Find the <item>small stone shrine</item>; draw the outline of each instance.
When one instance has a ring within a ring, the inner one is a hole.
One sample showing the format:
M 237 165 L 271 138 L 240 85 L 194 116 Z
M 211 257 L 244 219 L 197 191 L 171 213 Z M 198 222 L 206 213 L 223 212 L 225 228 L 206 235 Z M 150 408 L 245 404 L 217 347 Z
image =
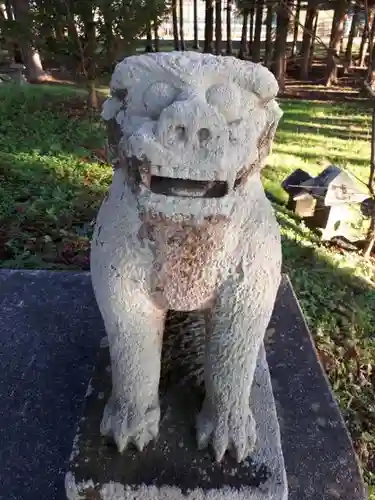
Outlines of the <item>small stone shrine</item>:
M 302 169 L 296 170 L 282 182 L 282 186 L 289 196 L 287 208 L 301 218 L 306 219 L 306 223 L 309 227 L 321 230 L 321 239 L 326 240 L 341 233 L 345 222 L 350 219 L 350 207 L 367 199 L 369 195 L 366 187 L 346 172 L 334 165 L 330 165 L 314 178 Z
M 22 85 L 27 83 L 27 80 L 25 76 L 25 67 L 23 64 L 11 63 L 0 62 L 0 84 L 18 84 Z

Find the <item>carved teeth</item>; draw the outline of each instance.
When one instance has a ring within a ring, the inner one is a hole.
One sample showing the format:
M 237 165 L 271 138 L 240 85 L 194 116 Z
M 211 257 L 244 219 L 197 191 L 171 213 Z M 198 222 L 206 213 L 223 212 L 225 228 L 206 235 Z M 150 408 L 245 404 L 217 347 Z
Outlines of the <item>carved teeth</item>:
M 142 182 L 146 187 L 150 189 L 151 183 L 151 175 L 149 172 L 141 171 L 140 174 Z
M 201 181 L 185 179 L 175 178 L 157 176 L 151 175 L 150 190 L 156 194 L 162 194 L 168 196 L 198 198 L 220 198 L 224 196 L 228 193 L 228 184 L 224 181 Z

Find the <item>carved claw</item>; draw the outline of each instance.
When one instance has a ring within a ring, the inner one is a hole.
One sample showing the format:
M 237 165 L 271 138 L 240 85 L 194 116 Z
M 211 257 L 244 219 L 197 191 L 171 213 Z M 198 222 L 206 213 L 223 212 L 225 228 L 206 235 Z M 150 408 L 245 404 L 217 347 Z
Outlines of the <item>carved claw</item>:
M 197 440 L 199 449 L 204 449 L 211 444 L 217 462 L 221 462 L 224 456 L 226 451 L 230 452 L 238 462 L 244 461 L 254 448 L 256 440 L 255 422 L 251 413 L 250 408 L 242 405 L 237 405 L 228 410 L 222 410 L 217 413 L 207 409 L 207 407 L 202 409 L 197 418 Z
M 124 405 L 120 407 L 115 402 L 112 396 L 108 402 L 104 411 L 100 429 L 102 435 L 108 436 L 112 436 L 120 453 L 124 451 L 130 443 L 134 445 L 140 453 L 149 442 L 157 438 L 159 429 L 160 413 L 160 407 L 155 407 L 149 408 L 144 413 L 130 408 L 130 405 Z

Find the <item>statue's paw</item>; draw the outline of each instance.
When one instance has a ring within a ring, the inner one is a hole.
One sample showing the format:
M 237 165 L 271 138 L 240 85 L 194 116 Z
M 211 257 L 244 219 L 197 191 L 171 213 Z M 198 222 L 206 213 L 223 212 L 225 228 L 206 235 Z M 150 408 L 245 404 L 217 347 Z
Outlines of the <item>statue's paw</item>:
M 157 437 L 159 429 L 160 413 L 160 408 L 154 406 L 149 408 L 145 411 L 141 411 L 133 406 L 129 405 L 119 405 L 111 396 L 104 410 L 101 425 L 101 434 L 107 436 L 112 436 L 120 453 L 124 451 L 129 444 L 133 444 L 140 452 L 151 441 Z
M 197 418 L 197 436 L 198 446 L 201 450 L 211 444 L 214 452 L 216 461 L 220 462 L 227 450 L 240 462 L 247 458 L 255 446 L 256 440 L 256 435 L 255 422 L 250 409 L 248 405 L 235 405 L 228 410 L 224 409 L 217 411 L 210 410 L 205 404 L 202 409 Z

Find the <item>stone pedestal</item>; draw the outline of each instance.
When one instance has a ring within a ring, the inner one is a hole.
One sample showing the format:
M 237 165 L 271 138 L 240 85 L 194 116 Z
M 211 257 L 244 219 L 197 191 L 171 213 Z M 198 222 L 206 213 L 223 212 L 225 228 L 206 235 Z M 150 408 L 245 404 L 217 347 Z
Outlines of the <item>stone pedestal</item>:
M 209 451 L 198 451 L 195 436 L 195 417 L 200 408 L 203 395 L 198 387 L 187 383 L 165 387 L 162 391 L 162 415 L 159 439 L 141 453 L 128 448 L 121 456 L 115 446 L 98 433 L 104 406 L 111 389 L 108 348 L 102 348 L 98 364 L 89 386 L 84 415 L 76 437 L 66 480 L 67 495 L 69 500 L 152 500 L 207 499 L 211 498 L 233 500 L 244 498 L 251 500 L 287 500 L 287 484 L 278 423 L 265 351 L 262 345 L 259 357 L 251 397 L 251 401 L 258 432 L 258 443 L 253 455 L 239 466 L 234 459 L 226 456 L 221 464 L 215 463 Z
M 94 299 L 88 273 L 0 270 L 0 321 L 2 334 L 0 392 L 1 399 L 0 426 L 0 450 L 1 490 L 7 498 L 18 500 L 66 500 L 64 484 L 71 447 L 90 373 L 97 360 L 100 340 L 104 335 L 103 325 Z M 284 277 L 265 344 L 281 435 L 281 441 L 288 481 L 288 500 L 365 500 L 367 496 L 351 441 L 318 359 L 308 330 L 288 279 Z M 224 475 L 213 475 L 211 460 L 204 475 L 191 461 L 192 453 L 199 454 L 195 448 L 188 452 L 176 445 L 159 464 L 163 451 L 149 465 L 149 474 L 153 466 L 162 473 L 162 466 L 173 453 L 178 460 L 169 462 L 169 481 L 160 480 L 155 486 L 170 485 L 174 477 L 178 478 L 184 491 L 197 485 L 206 491 L 212 486 L 212 497 L 222 499 L 228 492 L 238 491 L 238 498 L 250 498 L 242 492 L 254 487 L 260 492 L 269 483 L 268 470 L 263 467 L 249 465 L 247 473 L 242 468 L 237 480 L 236 464 L 228 469 L 226 489 L 221 481 Z M 132 469 L 118 471 L 118 477 L 122 474 L 132 475 L 134 485 L 140 484 L 139 474 L 146 474 L 136 461 Z M 79 452 L 82 466 L 72 468 L 73 456 L 67 470 L 78 478 L 83 476 L 83 451 L 76 440 L 74 450 Z M 99 438 L 94 416 L 88 414 L 86 405 L 84 425 L 93 426 L 91 447 Z M 175 393 L 188 408 L 183 417 L 192 419 L 192 409 L 182 389 Z M 102 396 L 94 381 L 90 386 L 92 401 L 102 405 Z M 96 473 L 95 463 L 87 461 L 87 473 L 92 479 Z M 181 428 L 189 439 L 195 432 L 184 423 Z M 103 463 L 102 448 L 97 448 L 95 452 L 98 463 Z M 116 450 L 106 445 L 108 457 L 114 456 Z M 121 498 L 113 488 L 111 500 Z M 190 484 L 182 478 L 195 478 L 195 483 Z M 181 426 L 181 414 L 173 413 Z M 163 411 L 164 418 L 171 418 L 167 412 Z
M 257 449 L 244 464 L 239 465 L 228 456 L 221 465 L 215 464 L 210 453 L 197 450 L 194 429 L 194 417 L 202 399 L 198 391 L 186 386 L 174 386 L 162 391 L 162 420 L 159 440 L 141 454 L 129 449 L 121 456 L 114 445 L 100 436 L 99 429 L 103 409 L 111 387 L 108 349 L 102 347 L 97 365 L 90 383 L 83 415 L 75 440 L 66 480 L 67 496 L 69 500 L 204 500 L 208 499 L 231 500 L 338 500 L 364 500 L 365 495 L 356 459 L 349 436 L 320 364 L 310 335 L 288 279 L 284 278 L 265 340 L 268 360 L 272 377 L 273 396 L 265 350 L 261 350 L 251 396 L 259 435 Z M 282 449 L 284 452 L 288 476 L 286 482 Z M 280 445 L 279 424 L 281 429 L 282 451 Z

